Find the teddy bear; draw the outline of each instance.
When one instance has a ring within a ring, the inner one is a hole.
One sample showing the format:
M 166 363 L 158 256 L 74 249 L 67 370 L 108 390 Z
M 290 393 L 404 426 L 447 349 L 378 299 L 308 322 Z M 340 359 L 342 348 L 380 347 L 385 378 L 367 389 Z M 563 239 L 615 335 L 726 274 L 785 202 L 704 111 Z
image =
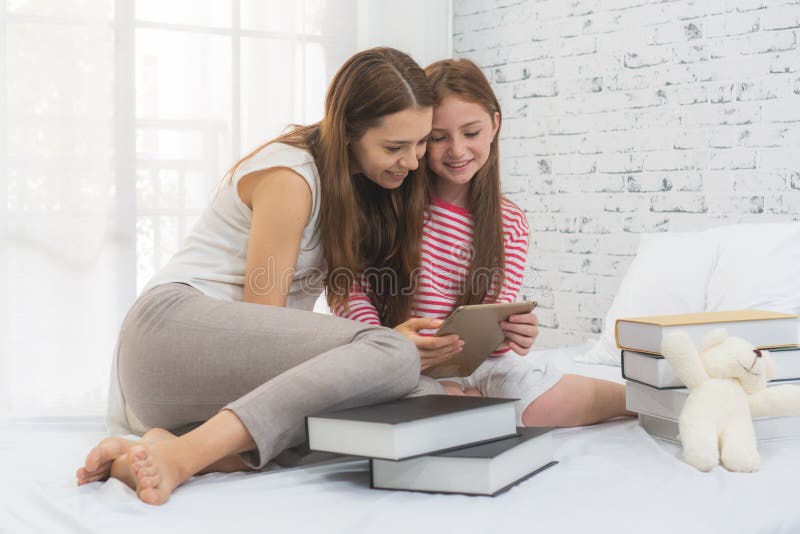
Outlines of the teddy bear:
M 703 338 L 698 349 L 686 331 L 678 330 L 664 336 L 661 347 L 663 355 L 688 389 L 688 396 L 679 418 L 679 431 L 685 461 L 702 471 L 708 471 L 721 463 L 728 471 L 745 472 L 755 471 L 761 466 L 752 418 L 792 415 L 800 415 L 800 386 L 782 385 L 767 388 L 767 383 L 774 374 L 774 362 L 767 351 L 759 350 L 742 338 L 730 337 L 725 329 L 714 329 Z

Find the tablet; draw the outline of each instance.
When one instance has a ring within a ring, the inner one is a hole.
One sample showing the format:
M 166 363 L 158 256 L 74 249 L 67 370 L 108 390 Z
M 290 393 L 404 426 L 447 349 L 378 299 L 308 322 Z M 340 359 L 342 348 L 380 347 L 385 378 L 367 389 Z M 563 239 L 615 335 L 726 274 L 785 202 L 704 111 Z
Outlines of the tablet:
M 502 321 L 506 321 L 509 316 L 531 312 L 536 307 L 536 301 L 525 302 L 486 304 L 461 306 L 455 309 L 434 335 L 441 336 L 457 334 L 464 343 L 463 350 L 454 359 L 438 366 L 427 369 L 422 374 L 435 378 L 442 378 L 460 376 L 469 376 L 495 351 L 497 347 L 505 338 L 505 334 L 498 324 Z

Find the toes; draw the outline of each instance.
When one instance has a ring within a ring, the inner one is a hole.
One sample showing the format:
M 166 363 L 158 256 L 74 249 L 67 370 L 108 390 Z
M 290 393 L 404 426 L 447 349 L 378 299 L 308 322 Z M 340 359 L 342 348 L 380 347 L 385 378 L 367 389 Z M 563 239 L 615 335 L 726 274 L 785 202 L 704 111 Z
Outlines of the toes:
M 134 462 L 142 462 L 148 460 L 148 452 L 146 447 L 140 445 L 136 445 L 131 447 L 129 453 L 130 456 Z
M 151 464 L 148 457 L 143 460 L 136 460 L 131 466 L 131 470 L 137 480 L 137 487 L 140 489 L 157 487 L 161 480 L 159 471 L 155 466 Z M 131 454 L 135 454 L 133 450 Z
M 101 461 L 102 453 L 100 446 L 95 446 L 89 453 L 85 461 L 85 466 L 87 471 L 92 471 L 97 470 L 100 465 Z
M 141 476 L 137 477 L 139 482 L 138 486 L 140 490 L 157 488 L 159 485 L 161 480 L 159 475 L 157 473 L 150 476 Z
M 86 470 L 90 472 L 98 471 L 103 468 L 117 457 L 125 453 L 130 444 L 128 441 L 117 437 L 110 437 L 104 439 L 95 447 L 91 450 L 87 456 L 85 463 Z
M 83 467 L 77 469 L 76 474 L 76 478 L 79 484 L 80 484 L 82 480 L 83 480 L 89 477 L 88 476 L 85 468 Z
M 103 470 L 96 472 L 88 472 L 85 468 L 81 467 L 76 472 L 77 485 L 82 485 L 91 482 L 108 478 L 108 470 Z
M 108 478 L 108 472 L 88 473 L 84 468 L 79 468 L 76 474 L 77 484 L 78 486 L 97 481 L 104 480 Z
M 147 477 L 149 476 L 153 476 L 157 474 L 157 470 L 153 466 L 149 465 L 145 465 L 135 464 L 132 468 L 135 475 L 139 478 Z
M 148 457 L 143 460 L 139 460 L 135 461 L 131 464 L 131 469 L 134 474 L 138 475 L 140 471 L 147 471 L 153 468 L 153 466 L 150 462 Z

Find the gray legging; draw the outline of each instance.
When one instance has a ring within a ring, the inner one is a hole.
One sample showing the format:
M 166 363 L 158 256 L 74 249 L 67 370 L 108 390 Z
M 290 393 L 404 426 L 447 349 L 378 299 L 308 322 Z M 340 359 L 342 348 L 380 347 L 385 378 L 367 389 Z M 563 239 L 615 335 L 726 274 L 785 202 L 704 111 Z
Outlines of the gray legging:
M 304 416 L 311 413 L 393 400 L 411 392 L 418 384 L 420 365 L 417 349 L 405 337 L 389 329 L 310 312 L 241 302 L 227 302 L 212 298 L 185 284 L 171 283 L 150 289 L 137 300 L 123 323 L 119 341 L 118 376 L 127 410 L 148 427 L 178 429 L 204 422 L 223 408 L 231 410 L 241 419 L 257 445 L 257 451 L 243 454 L 242 459 L 252 467 L 260 468 L 284 450 L 304 442 Z

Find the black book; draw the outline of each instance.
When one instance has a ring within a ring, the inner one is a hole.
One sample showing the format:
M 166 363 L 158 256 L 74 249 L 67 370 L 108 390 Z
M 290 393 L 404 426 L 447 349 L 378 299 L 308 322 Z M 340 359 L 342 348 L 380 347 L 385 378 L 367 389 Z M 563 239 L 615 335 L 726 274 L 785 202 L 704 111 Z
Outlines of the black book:
M 468 447 L 402 461 L 390 461 L 375 459 L 371 460 L 371 484 L 372 488 L 494 496 L 555 464 L 551 427 L 539 428 L 518 428 L 518 435 L 475 446 Z
M 308 441 L 311 450 L 382 459 L 399 460 L 493 440 L 514 435 L 516 431 L 515 399 L 501 399 L 482 397 L 438 395 L 428 395 L 369 406 L 311 415 L 306 418 Z

